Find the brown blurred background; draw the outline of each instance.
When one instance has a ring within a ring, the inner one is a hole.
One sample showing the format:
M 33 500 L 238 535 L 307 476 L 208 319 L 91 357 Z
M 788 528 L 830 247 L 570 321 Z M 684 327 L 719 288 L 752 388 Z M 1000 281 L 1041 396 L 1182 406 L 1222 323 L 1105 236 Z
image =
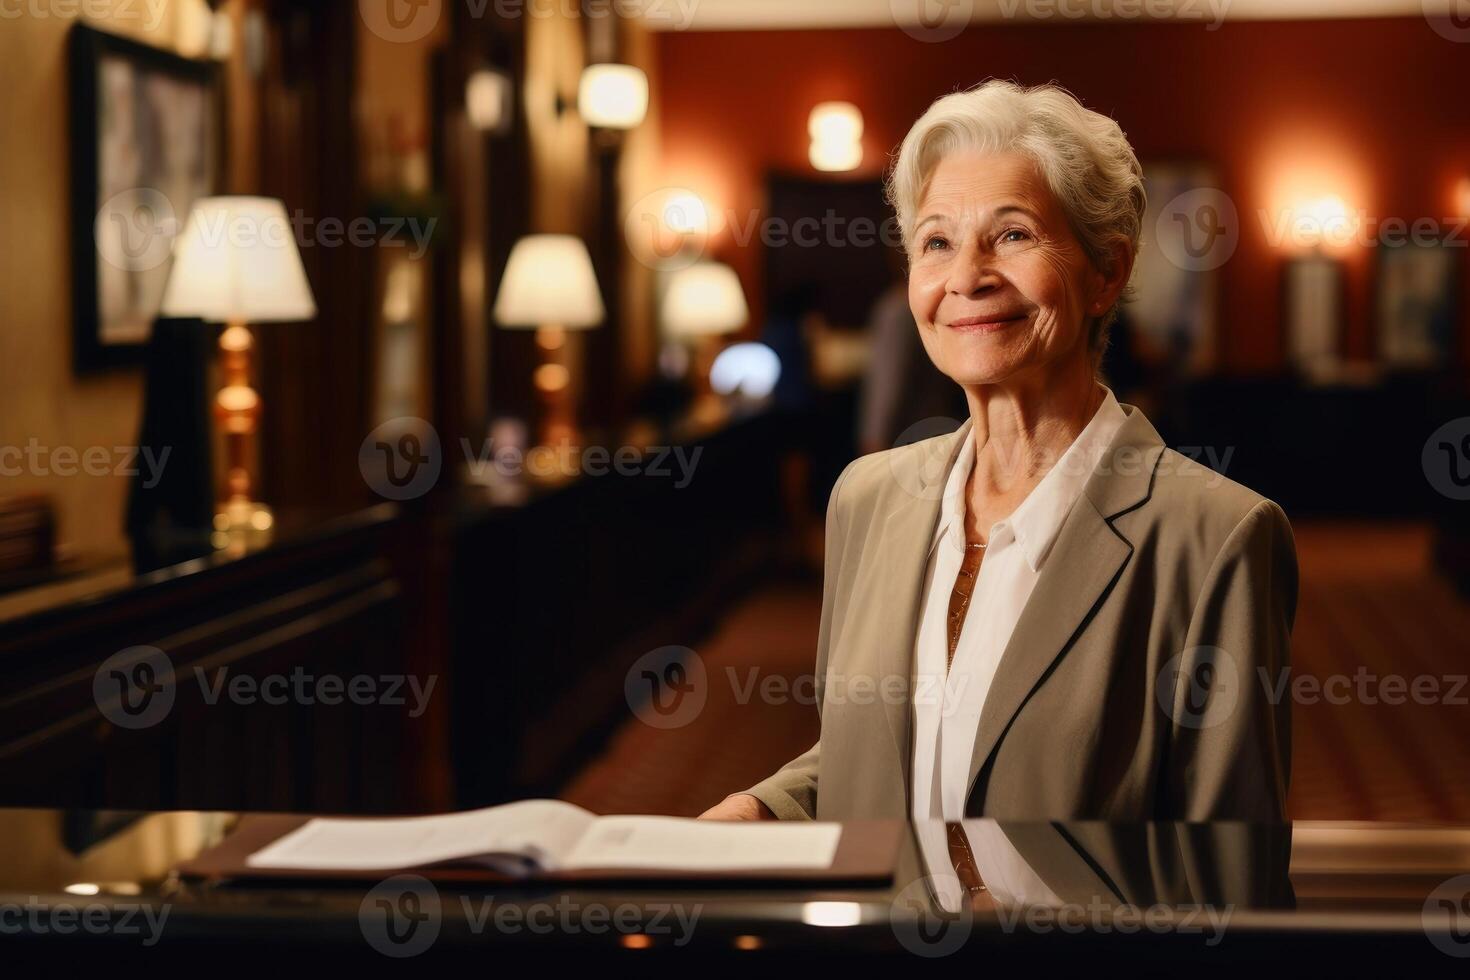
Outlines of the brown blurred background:
M 1134 303 L 1115 331 L 1105 379 L 1176 447 L 1283 504 L 1296 530 L 1303 585 L 1292 651 L 1298 678 L 1353 678 L 1346 696 L 1303 697 L 1295 708 L 1292 813 L 1306 819 L 1469 819 L 1470 659 L 1470 411 L 1464 396 L 1470 360 L 1470 140 L 1459 85 L 1470 67 L 1470 26 L 1425 15 L 1419 0 L 1362 2 L 1349 19 L 1304 3 L 1235 3 L 1221 22 L 1202 4 L 1150 21 L 1105 5 L 1081 18 L 1044 3 L 921 21 L 884 2 L 509 3 L 238 0 L 76 5 L 38 0 L 0 25 L 0 198 L 0 465 L 0 758 L 8 804 L 373 811 L 442 809 L 554 793 L 597 810 L 693 814 L 765 774 L 813 741 L 817 713 L 803 698 L 760 691 L 809 679 L 819 610 L 822 512 L 833 478 L 853 456 L 954 427 L 964 404 L 923 359 L 907 315 L 881 180 L 895 146 L 933 98 L 991 77 L 1059 82 L 1122 124 L 1145 168 L 1151 202 Z M 224 194 L 278 202 L 307 285 L 257 291 L 227 317 L 163 300 L 178 260 L 189 220 Z M 435 685 L 420 713 L 389 703 L 207 703 L 194 668 L 248 676 L 408 677 Z M 133 730 L 104 710 L 93 681 L 112 657 L 140 647 L 162 651 L 177 680 L 171 710 Z M 702 670 L 703 709 L 674 725 L 649 710 L 643 674 L 670 646 Z M 248 325 L 257 408 L 245 419 L 214 404 L 239 365 L 216 348 L 228 324 Z M 244 522 L 226 520 L 235 467 L 251 475 Z M 1433 695 L 1395 697 L 1395 677 Z

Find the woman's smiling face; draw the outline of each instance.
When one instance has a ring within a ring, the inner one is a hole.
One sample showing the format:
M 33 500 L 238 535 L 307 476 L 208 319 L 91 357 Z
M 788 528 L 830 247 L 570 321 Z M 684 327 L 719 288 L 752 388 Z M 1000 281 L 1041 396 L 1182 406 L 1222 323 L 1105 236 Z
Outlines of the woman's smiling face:
M 941 371 L 961 385 L 998 384 L 1021 373 L 1069 357 L 1086 357 L 1088 319 L 1104 311 L 1118 293 L 1093 266 L 1033 161 L 1018 153 L 953 152 L 937 163 L 919 208 L 910 253 L 909 300 L 927 353 Z

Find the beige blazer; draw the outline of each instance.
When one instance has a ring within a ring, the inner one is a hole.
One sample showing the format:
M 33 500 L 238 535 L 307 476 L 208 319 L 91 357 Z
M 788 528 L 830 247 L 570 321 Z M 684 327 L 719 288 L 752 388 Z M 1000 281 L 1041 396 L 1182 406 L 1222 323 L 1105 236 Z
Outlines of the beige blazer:
M 1298 591 L 1298 570 L 1291 527 L 1279 505 L 1168 448 L 1137 406 L 1121 405 L 1127 416 L 1063 524 L 1007 646 L 983 707 L 971 765 L 967 814 L 1013 820 L 1284 820 L 1290 761 L 1290 707 L 1285 674 Z M 915 646 L 925 567 L 950 463 L 972 428 L 968 420 L 958 432 L 860 458 L 847 467 L 832 490 L 827 517 L 825 580 L 816 663 L 821 725 L 818 743 L 748 791 L 783 819 L 907 818 L 910 814 Z

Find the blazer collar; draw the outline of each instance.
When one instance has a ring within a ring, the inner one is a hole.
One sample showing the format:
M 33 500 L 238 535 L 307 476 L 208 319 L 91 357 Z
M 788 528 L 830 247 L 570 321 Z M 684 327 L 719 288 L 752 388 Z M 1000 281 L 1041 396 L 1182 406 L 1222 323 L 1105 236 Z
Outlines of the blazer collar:
M 1114 437 L 1128 417 L 1110 389 L 1105 389 L 1105 398 L 1092 418 L 1020 505 L 1002 522 L 1014 537 L 1032 572 L 1038 572 L 1049 554 L 1065 517 L 1081 495 L 1095 465 L 1109 449 Z M 930 560 L 934 549 L 946 534 L 954 534 L 961 543 L 964 539 L 964 521 L 967 505 L 964 488 L 975 458 L 972 419 L 967 419 L 958 433 L 942 491 L 940 515 L 930 547 Z
M 1155 464 L 1164 447 L 1164 441 L 1146 416 L 1133 404 L 1118 402 L 1126 417 L 1082 490 L 1103 517 L 1110 520 L 1135 507 L 1149 497 Z M 973 421 L 968 417 L 956 431 L 937 438 L 928 463 L 919 470 L 919 483 L 923 491 L 904 501 L 905 505 L 926 500 L 941 501 L 945 492 L 948 476 L 972 429 Z
M 1040 576 L 1005 649 L 982 712 L 970 768 L 970 791 L 1011 721 L 1048 670 L 1066 651 L 1112 588 L 1133 553 L 1133 545 L 1111 522 L 1148 501 L 1156 465 L 1165 445 L 1154 427 L 1135 405 L 1119 403 L 1126 416 L 1055 537 L 1046 571 Z M 968 421 L 955 432 L 932 441 L 919 468 L 919 475 L 888 513 L 872 568 L 879 578 L 869 594 L 891 606 L 875 637 L 883 676 L 908 677 L 909 700 L 883 699 L 899 762 L 906 813 L 911 812 L 912 696 L 916 682 L 914 655 L 929 546 L 937 527 L 947 475 L 970 429 Z

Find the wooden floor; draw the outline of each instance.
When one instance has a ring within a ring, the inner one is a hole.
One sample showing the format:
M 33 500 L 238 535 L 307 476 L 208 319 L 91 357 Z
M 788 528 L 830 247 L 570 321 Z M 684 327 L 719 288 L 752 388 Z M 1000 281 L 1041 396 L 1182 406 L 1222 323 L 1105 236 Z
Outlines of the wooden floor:
M 1428 530 L 1420 525 L 1295 522 L 1302 588 L 1293 640 L 1294 678 L 1345 676 L 1332 690 L 1349 696 L 1295 702 L 1291 814 L 1298 819 L 1470 820 L 1470 684 L 1470 605 L 1430 569 Z M 751 784 L 811 744 L 817 733 L 816 714 L 809 697 L 773 703 L 750 691 L 750 681 L 791 684 L 811 670 L 820 601 L 820 582 L 774 584 L 735 606 L 717 633 L 697 650 L 707 672 L 708 699 L 700 715 L 684 727 L 660 731 L 632 717 L 561 796 L 597 812 L 694 815 L 729 792 Z M 1413 684 L 1427 685 L 1432 677 L 1439 691 L 1435 704 L 1413 703 Z M 1385 703 L 1396 694 L 1390 675 L 1402 676 L 1402 704 Z

